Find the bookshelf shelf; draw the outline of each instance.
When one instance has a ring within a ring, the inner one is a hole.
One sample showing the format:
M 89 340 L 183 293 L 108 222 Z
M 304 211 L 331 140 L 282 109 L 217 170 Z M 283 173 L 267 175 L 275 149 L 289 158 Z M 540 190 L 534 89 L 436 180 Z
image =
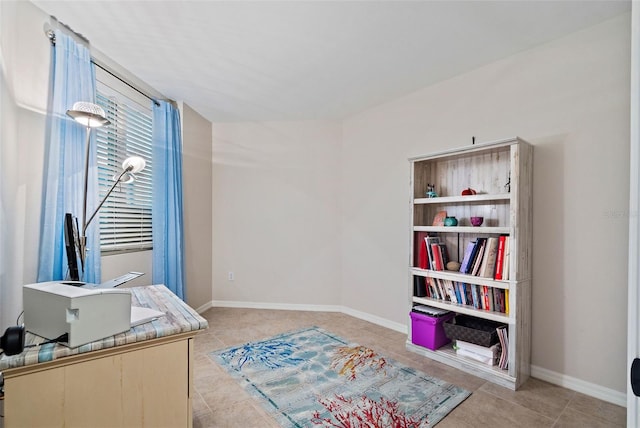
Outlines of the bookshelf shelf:
M 462 314 L 479 317 L 507 324 L 514 322 L 509 316 L 503 313 L 492 311 L 487 311 L 476 309 L 467 305 L 457 304 L 453 304 L 449 302 L 444 302 L 440 300 L 428 298 L 413 297 L 413 302 L 416 303 L 448 310 Z
M 508 372 L 500 369 L 495 366 L 491 366 L 477 363 L 467 358 L 461 357 L 457 355 L 451 344 L 445 346 L 435 351 L 408 342 L 407 349 L 432 359 L 468 372 L 472 372 L 474 375 L 493 382 L 502 386 L 513 389 L 513 385 L 517 380 L 517 378 L 510 376 Z
M 481 319 L 493 321 L 506 325 L 508 336 L 508 368 L 502 369 L 459 356 L 450 344 L 435 351 L 413 344 L 410 322 L 407 348 L 424 356 L 447 364 L 515 390 L 530 376 L 531 335 L 530 328 L 531 285 L 532 177 L 532 146 L 518 137 L 410 158 L 411 182 L 410 213 L 411 217 L 409 285 L 410 305 L 426 305 Z M 508 245 L 501 250 L 505 279 L 495 279 L 494 274 L 497 264 L 491 256 L 483 266 L 483 252 L 472 266 L 481 267 L 477 275 L 446 270 L 446 260 L 440 267 L 431 264 L 439 257 L 462 263 L 468 248 L 483 242 L 497 261 L 495 242 L 507 239 Z M 458 226 L 437 225 L 443 213 L 458 220 Z M 484 220 L 481 226 L 475 227 L 470 224 L 471 216 L 482 216 Z M 441 197 L 425 198 L 432 185 Z M 474 189 L 477 194 L 462 196 L 461 191 L 468 188 Z M 434 238 L 438 240 L 436 246 L 424 244 Z M 428 247 L 440 255 L 429 254 Z
M 508 289 L 510 288 L 510 281 L 496 280 L 489 278 L 480 277 L 451 271 L 438 271 L 415 268 L 411 268 L 411 274 L 415 276 L 431 277 L 466 283 L 471 283 L 479 285 L 484 285 L 495 288 Z
M 413 231 L 418 231 L 442 233 L 462 233 L 485 234 L 507 234 L 511 231 L 509 227 L 487 227 L 481 226 L 477 227 L 469 226 L 415 226 Z
M 459 204 L 466 203 L 500 201 L 510 201 L 510 196 L 509 192 L 504 194 L 486 194 L 463 196 L 448 196 L 433 198 L 418 198 L 414 199 L 414 205 L 425 204 L 443 204 L 454 203 Z

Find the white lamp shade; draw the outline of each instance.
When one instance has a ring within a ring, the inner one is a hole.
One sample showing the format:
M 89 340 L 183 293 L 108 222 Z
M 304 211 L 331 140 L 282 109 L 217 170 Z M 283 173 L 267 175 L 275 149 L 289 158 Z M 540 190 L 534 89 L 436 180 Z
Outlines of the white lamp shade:
M 99 106 L 95 104 L 87 102 L 76 102 L 71 109 L 67 111 L 67 115 L 83 125 L 89 127 L 100 127 L 112 123 L 106 119 L 106 115 L 103 109 Z
M 141 171 L 146 167 L 146 161 L 141 157 L 137 156 L 133 156 L 128 158 L 123 161 L 122 166 L 123 170 L 127 171 L 130 173 L 136 173 Z

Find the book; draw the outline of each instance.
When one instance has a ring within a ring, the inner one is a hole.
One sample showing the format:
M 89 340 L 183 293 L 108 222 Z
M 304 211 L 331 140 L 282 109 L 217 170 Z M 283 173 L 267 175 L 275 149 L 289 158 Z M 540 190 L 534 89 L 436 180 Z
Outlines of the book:
M 504 296 L 505 314 L 509 314 L 509 290 L 505 290 Z
M 459 282 L 454 282 L 454 284 L 457 288 L 459 292 L 460 296 L 460 300 L 461 304 L 466 305 L 468 305 L 466 297 L 466 294 L 464 284 Z
M 503 272 L 504 254 L 506 235 L 501 235 L 498 239 L 498 246 L 496 258 L 496 263 L 494 277 L 495 280 L 501 280 L 502 278 Z
M 489 292 L 490 287 L 486 286 L 482 286 L 482 293 L 483 309 L 488 311 L 492 310 L 492 304 Z
M 429 277 L 426 277 L 427 292 L 428 296 L 435 299 L 439 299 L 439 297 L 433 281 L 433 278 Z
M 501 351 L 500 356 L 498 360 L 498 367 L 501 369 L 508 369 L 508 352 L 509 342 L 507 328 L 508 327 L 502 326 L 495 329 L 498 335 Z
M 460 340 L 456 340 L 456 354 L 462 356 L 470 358 L 488 365 L 493 366 L 499 362 L 500 344 L 495 344 L 490 347 L 485 347 L 466 342 Z
M 459 303 L 458 298 L 458 294 L 457 294 L 455 289 L 454 289 L 452 281 L 448 280 L 441 280 L 443 281 L 451 302 L 455 304 Z
M 478 276 L 488 278 L 494 278 L 494 273 L 498 248 L 498 237 L 488 237 L 485 247 L 485 252 Z
M 477 238 L 478 244 L 478 249 L 475 255 L 472 268 L 470 272 L 472 275 L 477 276 L 479 272 L 480 266 L 483 259 L 487 240 L 486 238 Z
M 481 309 L 481 297 L 478 291 L 478 285 L 472 284 L 471 285 L 472 299 L 473 307 L 476 309 Z
M 476 243 L 475 241 L 468 243 L 464 253 L 463 260 L 461 264 L 459 272 L 463 273 L 467 273 L 468 266 L 475 247 Z
M 428 236 L 426 232 L 416 232 L 415 240 L 416 244 L 414 248 L 414 266 L 415 266 L 421 269 L 428 269 L 428 258 L 425 238 Z
M 510 241 L 511 241 L 508 236 L 507 236 L 505 240 L 505 247 L 503 265 L 502 279 L 504 280 L 508 280 L 509 278 L 509 269 L 510 269 L 509 265 L 510 253 Z
M 428 265 L 427 269 L 436 270 L 435 265 L 435 261 L 432 246 L 440 242 L 439 236 L 428 236 L 424 238 L 427 254 L 427 258 L 428 260 L 427 265 Z
M 445 243 L 439 243 L 440 251 L 442 257 L 443 269 L 444 270 L 446 270 L 446 266 L 450 259 L 449 258 L 447 247 Z
M 444 270 L 443 260 L 440 245 L 436 243 L 432 243 L 434 244 L 431 244 L 431 250 L 433 255 L 434 263 L 433 270 L 441 271 Z
M 472 286 L 471 284 L 463 283 L 463 286 L 465 290 L 466 299 L 467 305 L 473 305 L 472 290 Z

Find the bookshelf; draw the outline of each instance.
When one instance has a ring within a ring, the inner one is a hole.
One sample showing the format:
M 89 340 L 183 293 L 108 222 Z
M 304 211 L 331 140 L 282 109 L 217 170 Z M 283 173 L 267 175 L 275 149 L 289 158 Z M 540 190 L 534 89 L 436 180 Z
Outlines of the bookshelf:
M 507 325 L 509 341 L 507 369 L 502 369 L 456 355 L 451 343 L 434 351 L 412 343 L 411 322 L 407 343 L 409 350 L 465 371 L 514 390 L 518 388 L 530 375 L 531 309 L 532 177 L 532 146 L 519 138 L 514 138 L 473 145 L 409 159 L 411 184 L 410 212 L 411 216 L 409 285 L 411 306 L 426 305 Z M 485 277 L 448 270 L 436 270 L 420 261 L 420 246 L 426 235 L 435 236 L 443 243 L 451 261 L 462 262 L 468 243 L 507 235 L 508 252 L 504 252 L 506 279 L 495 279 L 493 273 Z M 470 298 L 472 286 L 478 291 L 484 289 L 507 300 L 504 305 L 496 303 L 493 308 L 483 309 L 480 303 Z M 448 293 L 431 293 L 438 283 L 456 285 L 463 295 L 467 289 L 467 297 L 452 299 Z M 441 211 L 457 218 L 458 226 L 433 225 L 434 216 Z M 480 226 L 471 226 L 470 216 L 480 216 L 485 218 Z M 434 185 L 438 197 L 427 198 L 428 185 Z M 461 192 L 468 188 L 474 189 L 477 194 L 462 196 Z M 416 292 L 416 278 L 424 288 L 425 292 Z

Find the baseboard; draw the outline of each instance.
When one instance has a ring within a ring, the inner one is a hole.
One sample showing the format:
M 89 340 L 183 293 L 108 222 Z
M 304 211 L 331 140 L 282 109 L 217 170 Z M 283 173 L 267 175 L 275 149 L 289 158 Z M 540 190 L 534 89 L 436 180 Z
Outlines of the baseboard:
M 329 312 L 339 312 L 406 334 L 408 333 L 408 326 L 367 313 L 343 306 L 331 305 L 316 305 L 248 302 L 236 301 L 213 301 L 197 309 L 199 313 L 212 307 L 221 307 L 280 310 L 312 311 Z M 544 381 L 623 407 L 627 406 L 626 394 L 569 376 L 536 366 L 531 366 L 531 376 Z
M 210 307 L 220 307 L 239 308 L 260 309 L 283 310 L 305 311 L 324 312 L 343 312 L 342 307 L 333 305 L 322 305 L 300 304 L 267 303 L 259 302 L 229 301 L 214 301 L 211 302 Z
M 212 300 L 204 305 L 201 306 L 195 309 L 195 310 L 198 314 L 202 314 L 203 313 L 214 306 Z
M 408 326 L 406 325 L 391 321 L 374 315 L 359 311 L 346 307 L 341 307 L 341 312 L 346 314 L 372 323 L 378 325 L 397 331 L 404 334 L 408 334 Z
M 559 373 L 540 367 L 531 365 L 531 376 L 538 379 L 575 391 L 579 392 L 610 403 L 621 406 L 626 408 L 627 404 L 627 400 L 626 393 L 621 392 L 595 384 L 591 383 L 566 375 Z
M 266 303 L 247 302 L 237 301 L 213 301 L 207 305 L 207 309 L 211 307 L 223 307 L 242 308 L 261 309 L 284 310 L 309 311 L 326 312 L 339 312 L 400 332 L 404 334 L 408 333 L 407 326 L 367 313 L 355 310 L 347 307 L 334 305 L 320 305 L 298 304 Z

